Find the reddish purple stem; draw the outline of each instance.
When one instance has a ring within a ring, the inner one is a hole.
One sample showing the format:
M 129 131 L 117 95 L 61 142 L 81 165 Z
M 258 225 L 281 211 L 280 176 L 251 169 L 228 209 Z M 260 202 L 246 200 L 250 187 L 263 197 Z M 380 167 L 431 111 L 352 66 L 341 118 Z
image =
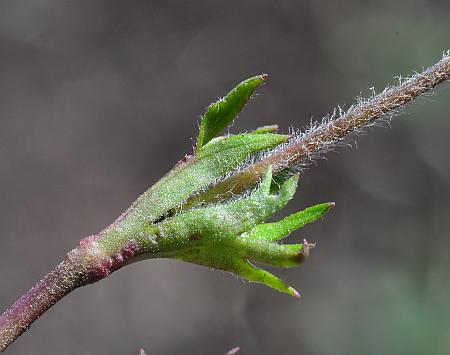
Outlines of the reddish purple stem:
M 0 317 L 0 352 L 4 351 L 16 338 L 29 329 L 32 323 L 36 320 L 49 308 L 73 290 L 79 287 L 95 281 L 97 277 L 95 270 L 89 268 L 86 264 L 86 248 L 79 247 L 69 252 L 63 261 L 18 300 L 7 310 Z

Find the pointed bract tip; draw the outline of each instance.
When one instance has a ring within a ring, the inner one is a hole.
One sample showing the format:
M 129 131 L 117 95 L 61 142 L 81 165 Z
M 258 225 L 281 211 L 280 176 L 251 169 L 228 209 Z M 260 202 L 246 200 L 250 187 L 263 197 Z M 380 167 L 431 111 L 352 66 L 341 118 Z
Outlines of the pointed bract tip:
M 289 287 L 288 290 L 289 294 L 294 297 L 299 299 L 301 298 L 301 294 L 296 290 L 292 287 Z
M 336 206 L 335 202 L 328 202 L 321 204 L 324 208 L 324 210 L 322 214 L 324 214 L 328 212 L 328 211 Z

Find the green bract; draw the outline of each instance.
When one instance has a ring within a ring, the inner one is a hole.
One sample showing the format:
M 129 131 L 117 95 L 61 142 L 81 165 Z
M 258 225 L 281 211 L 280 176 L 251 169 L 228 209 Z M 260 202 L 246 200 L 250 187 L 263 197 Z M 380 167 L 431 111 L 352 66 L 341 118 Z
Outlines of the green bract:
M 276 146 L 286 141 L 289 136 L 269 133 L 255 135 L 245 134 L 218 138 L 210 142 L 199 150 L 195 156 L 188 156 L 170 172 L 136 200 L 130 209 L 125 213 L 126 217 L 119 222 L 121 227 L 125 229 L 148 222 L 152 222 L 179 205 L 189 197 L 198 191 L 208 186 L 221 177 L 241 164 L 253 154 Z
M 212 139 L 222 132 L 233 120 L 241 110 L 257 87 L 262 84 L 267 77 L 266 75 L 260 75 L 248 79 L 239 84 L 230 92 L 226 96 L 215 103 L 211 104 L 204 115 L 201 121 L 200 128 L 197 140 L 197 150 L 198 150 Z
M 247 280 L 262 283 L 277 290 L 295 296 L 300 296 L 295 290 L 270 273 L 254 266 L 251 262 L 280 267 L 290 267 L 299 265 L 304 261 L 313 245 L 306 242 L 295 244 L 279 244 L 280 240 L 299 228 L 323 216 L 334 204 L 326 203 L 314 206 L 273 223 L 263 223 L 287 205 L 296 191 L 298 176 L 285 171 L 273 177 L 271 166 L 269 167 L 259 185 L 251 191 L 251 186 L 240 195 L 223 200 L 210 198 L 211 189 L 226 176 L 240 174 L 240 167 L 255 154 L 272 148 L 288 140 L 290 136 L 276 134 L 277 126 L 261 127 L 250 133 L 217 137 L 220 132 L 231 122 L 248 100 L 255 88 L 263 82 L 266 76 L 256 76 L 241 83 L 221 100 L 210 106 L 202 120 L 195 154 L 184 158 L 171 171 L 140 197 L 114 224 L 104 231 L 99 242 L 105 255 L 122 255 L 124 244 L 129 246 L 130 238 L 137 246 L 133 245 L 141 259 L 160 257 L 172 258 L 231 272 Z

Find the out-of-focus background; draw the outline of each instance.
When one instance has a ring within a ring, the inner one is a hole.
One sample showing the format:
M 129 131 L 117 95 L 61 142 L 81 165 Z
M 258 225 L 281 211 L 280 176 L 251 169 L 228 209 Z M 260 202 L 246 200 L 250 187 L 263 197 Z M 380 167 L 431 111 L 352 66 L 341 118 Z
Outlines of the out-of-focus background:
M 199 116 L 207 105 L 245 78 L 265 71 L 271 78 L 242 113 L 230 132 L 244 131 L 266 124 L 278 123 L 284 132 L 291 126 L 301 127 L 333 110 L 336 104 L 350 105 L 358 94 L 369 94 L 372 86 L 379 90 L 397 75 L 407 75 L 434 63 L 450 45 L 450 1 L 441 0 L 389 1 L 324 0 L 192 1 L 117 1 L 5 0 L 0 2 L 0 303 L 3 310 L 51 268 L 84 236 L 95 233 L 113 221 L 133 200 L 191 150 Z M 367 354 L 450 354 L 450 139 L 450 85 L 410 107 L 386 129 L 372 129 L 358 140 L 358 148 L 329 155 L 303 174 L 299 191 L 286 214 L 322 201 L 336 201 L 337 207 L 322 221 L 291 235 L 291 241 L 305 237 L 319 243 L 311 258 L 300 268 L 275 271 L 305 295 L 300 301 L 259 285 L 245 283 L 228 274 L 176 261 L 158 260 L 141 262 L 121 270 L 99 284 L 79 289 L 54 307 L 7 351 L 12 354 L 135 354 L 141 345 L 152 355 L 221 354 L 239 344 L 243 354 L 302 354 L 306 355 Z

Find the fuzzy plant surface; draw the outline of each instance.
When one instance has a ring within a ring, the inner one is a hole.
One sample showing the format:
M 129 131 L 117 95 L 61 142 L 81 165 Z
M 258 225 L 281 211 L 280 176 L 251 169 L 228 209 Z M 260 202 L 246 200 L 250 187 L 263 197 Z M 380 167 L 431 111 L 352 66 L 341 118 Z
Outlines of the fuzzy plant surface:
M 295 297 L 300 297 L 299 292 L 274 275 L 254 264 L 284 267 L 294 267 L 304 262 L 315 244 L 305 241 L 296 244 L 282 243 L 283 239 L 299 228 L 322 217 L 335 205 L 331 202 L 320 203 L 275 222 L 266 223 L 268 219 L 285 207 L 295 193 L 299 177 L 298 168 L 344 141 L 352 134 L 381 119 L 389 119 L 406 104 L 450 78 L 450 58 L 447 52 L 441 60 L 429 68 L 367 99 L 361 99 L 346 111 L 339 110 L 337 114 L 313 125 L 304 133 L 291 135 L 277 134 L 277 125 L 258 128 L 250 132 L 233 135 L 221 135 L 237 116 L 256 88 L 266 81 L 268 75 L 259 75 L 243 81 L 224 97 L 208 107 L 201 121 L 194 152 L 178 162 L 174 168 L 143 194 L 112 224 L 97 234 L 82 239 L 77 247 L 69 252 L 61 263 L 18 300 L 0 316 L 0 351 L 3 351 L 52 305 L 77 288 L 103 279 L 119 268 L 143 259 L 172 258 L 230 272 L 246 280 L 259 283 Z

